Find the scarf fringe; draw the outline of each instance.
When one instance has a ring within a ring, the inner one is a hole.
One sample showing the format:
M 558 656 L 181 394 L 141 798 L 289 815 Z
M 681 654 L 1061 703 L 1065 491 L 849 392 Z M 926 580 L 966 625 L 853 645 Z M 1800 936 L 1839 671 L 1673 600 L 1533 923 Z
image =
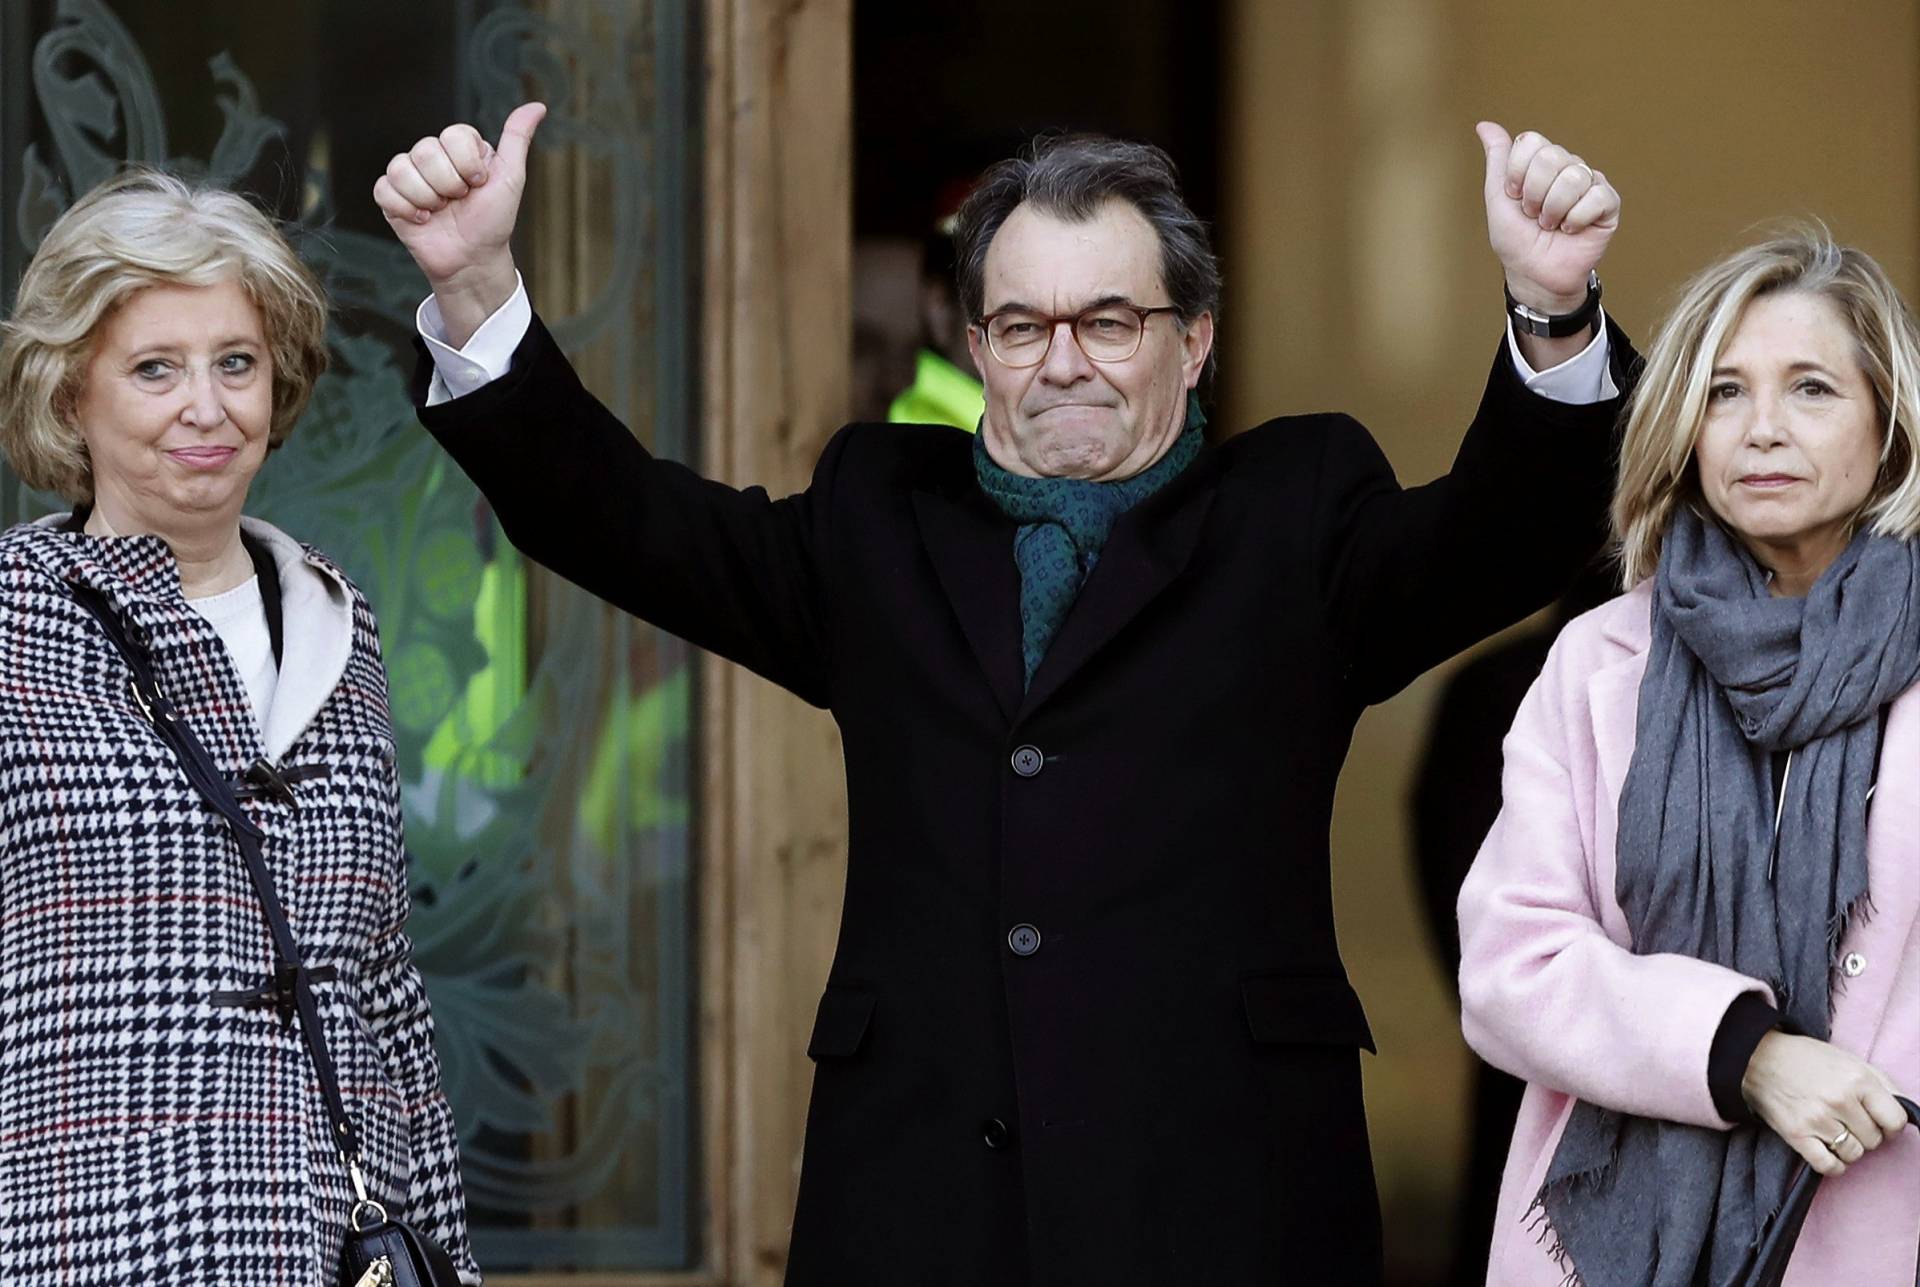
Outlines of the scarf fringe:
M 1846 991 L 1851 981 L 1842 967 L 1838 948 L 1850 929 L 1870 923 L 1877 911 L 1870 891 L 1863 891 L 1851 903 L 1835 912 L 1829 919 L 1825 931 L 1829 986 L 1829 1016 L 1833 1001 Z M 1785 978 L 1771 975 L 1764 980 L 1774 992 L 1778 1010 L 1784 1017 L 1792 1009 L 1795 998 Z
M 1592 1188 L 1605 1180 L 1617 1161 L 1617 1144 L 1603 1163 L 1543 1185 L 1522 1214 L 1521 1221 L 1527 1233 L 1533 1234 L 1536 1245 L 1544 1245 L 1548 1256 L 1563 1274 L 1558 1287 L 1586 1287 L 1586 1282 L 1554 1224 L 1547 1208 L 1548 1195 L 1565 1196 L 1582 1187 Z M 1754 1236 L 1746 1248 L 1749 1259 L 1757 1252 L 1784 1212 L 1787 1193 L 1782 1190 L 1756 1224 Z
M 1521 1220 L 1527 1232 L 1534 1234 L 1536 1245 L 1544 1245 L 1549 1257 L 1564 1275 L 1558 1287 L 1585 1287 L 1585 1280 L 1555 1226 L 1547 1206 L 1549 1196 L 1560 1197 L 1568 1195 L 1579 1189 L 1596 1187 L 1609 1177 L 1617 1161 L 1618 1145 L 1616 1137 L 1605 1160 L 1591 1167 L 1544 1184 L 1523 1213 Z
M 1839 952 L 1840 945 L 1849 929 L 1870 923 L 1875 913 L 1875 908 L 1870 891 L 1863 891 L 1852 903 L 1836 912 L 1830 919 L 1826 928 L 1826 947 L 1829 966 L 1829 982 L 1830 1004 L 1846 991 L 1851 981 L 1842 967 Z
M 1839 945 L 1847 930 L 1855 924 L 1864 925 L 1870 923 L 1876 911 L 1870 891 L 1863 891 L 1848 905 L 1840 909 L 1831 917 L 1827 926 L 1828 951 L 1830 955 L 1837 953 Z

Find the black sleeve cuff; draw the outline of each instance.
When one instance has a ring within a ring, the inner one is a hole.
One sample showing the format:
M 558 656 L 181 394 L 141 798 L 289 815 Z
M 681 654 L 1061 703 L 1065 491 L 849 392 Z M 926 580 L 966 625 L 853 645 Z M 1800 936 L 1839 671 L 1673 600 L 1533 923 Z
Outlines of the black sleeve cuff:
M 1721 1021 L 1710 1048 L 1707 1080 L 1715 1108 L 1722 1118 L 1740 1124 L 1751 1124 L 1758 1120 L 1745 1103 L 1741 1088 L 1746 1069 L 1760 1040 L 1780 1023 L 1780 1014 L 1758 993 L 1742 993 L 1731 1003 Z

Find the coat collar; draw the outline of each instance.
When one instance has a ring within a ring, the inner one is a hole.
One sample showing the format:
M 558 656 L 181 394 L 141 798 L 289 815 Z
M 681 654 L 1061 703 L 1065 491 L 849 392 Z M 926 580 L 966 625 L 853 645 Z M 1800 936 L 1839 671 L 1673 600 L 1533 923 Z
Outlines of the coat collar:
M 919 490 L 913 496 L 917 524 L 942 587 L 1008 721 L 1018 723 L 1049 698 L 1115 637 L 1187 567 L 1216 493 L 1221 464 L 1219 452 L 1207 448 L 1179 478 L 1118 518 L 1095 568 L 1027 688 L 1023 693 L 1018 573 L 1011 548 L 1016 527 L 980 491 L 969 470 L 965 484 L 947 491 Z
M 1630 653 L 1645 655 L 1651 644 L 1651 613 L 1653 581 L 1648 577 L 1622 595 L 1595 609 L 1601 634 L 1612 644 Z
M 280 673 L 261 734 L 268 756 L 278 762 L 306 730 L 344 674 L 352 651 L 354 632 L 353 598 L 345 577 L 332 562 L 263 520 L 242 516 L 243 530 L 270 551 L 280 575 L 285 643 Z M 152 535 L 106 538 L 59 531 L 69 514 L 48 515 L 19 530 L 16 537 L 30 557 L 62 580 L 84 584 L 100 592 L 127 618 L 136 638 L 147 634 L 141 618 L 184 608 L 177 563 L 163 539 Z

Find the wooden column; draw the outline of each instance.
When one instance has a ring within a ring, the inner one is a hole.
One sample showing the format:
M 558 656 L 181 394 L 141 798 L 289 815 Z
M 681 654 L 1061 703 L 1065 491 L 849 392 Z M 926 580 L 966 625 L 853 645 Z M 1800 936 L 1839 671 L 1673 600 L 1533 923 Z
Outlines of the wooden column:
M 837 934 L 845 870 L 845 789 L 838 732 L 829 717 L 737 667 L 702 653 L 699 663 L 697 1039 L 695 1073 L 702 1131 L 695 1175 L 700 1262 L 693 1272 L 513 1277 L 523 1287 L 563 1282 L 579 1287 L 777 1287 L 784 1271 L 812 1069 L 804 1051 Z M 851 0 L 704 0 L 704 169 L 698 219 L 702 268 L 699 333 L 691 353 L 701 366 L 697 468 L 708 477 L 781 495 L 805 488 L 822 448 L 848 415 L 851 347 Z M 549 182 L 576 222 L 592 203 L 558 174 Z M 562 254 L 576 279 L 582 265 Z
M 707 658 L 702 668 L 701 1094 L 709 1099 L 702 1175 L 709 1212 L 709 1262 L 727 1284 L 777 1285 L 784 1268 L 812 1068 L 803 1053 L 836 936 L 844 881 L 846 806 L 839 737 L 830 718 L 736 667 Z M 776 496 L 805 487 L 821 448 L 847 415 L 851 340 L 851 0 L 709 0 L 705 7 L 709 56 L 704 219 L 702 471 L 735 485 L 760 484 Z

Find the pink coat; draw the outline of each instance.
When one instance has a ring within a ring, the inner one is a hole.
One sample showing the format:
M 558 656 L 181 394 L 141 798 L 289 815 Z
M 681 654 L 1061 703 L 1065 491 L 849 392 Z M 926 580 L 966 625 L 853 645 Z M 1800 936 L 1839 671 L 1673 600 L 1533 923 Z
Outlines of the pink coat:
M 1572 622 L 1559 637 L 1504 742 L 1503 808 L 1460 893 L 1462 1022 L 1467 1040 L 1486 1060 L 1528 1081 L 1503 1178 L 1487 1281 L 1500 1287 L 1557 1287 L 1564 1276 L 1524 1218 L 1560 1139 L 1574 1097 L 1641 1115 L 1723 1129 L 1731 1127 L 1715 1111 L 1706 1080 L 1709 1047 L 1723 1014 L 1736 995 L 1767 987 L 1722 966 L 1678 955 L 1635 955 L 1614 891 L 1617 802 L 1635 742 L 1637 696 L 1649 646 L 1650 582 Z M 1851 925 L 1840 951 L 1863 956 L 1866 968 L 1836 996 L 1832 1040 L 1876 1064 L 1909 1097 L 1920 1096 L 1920 685 L 1892 705 L 1868 827 L 1869 881 L 1875 912 Z M 1787 1287 L 1914 1287 L 1920 1234 L 1920 1132 L 1910 1128 L 1835 1179 L 1822 1183 L 1786 1277 Z

